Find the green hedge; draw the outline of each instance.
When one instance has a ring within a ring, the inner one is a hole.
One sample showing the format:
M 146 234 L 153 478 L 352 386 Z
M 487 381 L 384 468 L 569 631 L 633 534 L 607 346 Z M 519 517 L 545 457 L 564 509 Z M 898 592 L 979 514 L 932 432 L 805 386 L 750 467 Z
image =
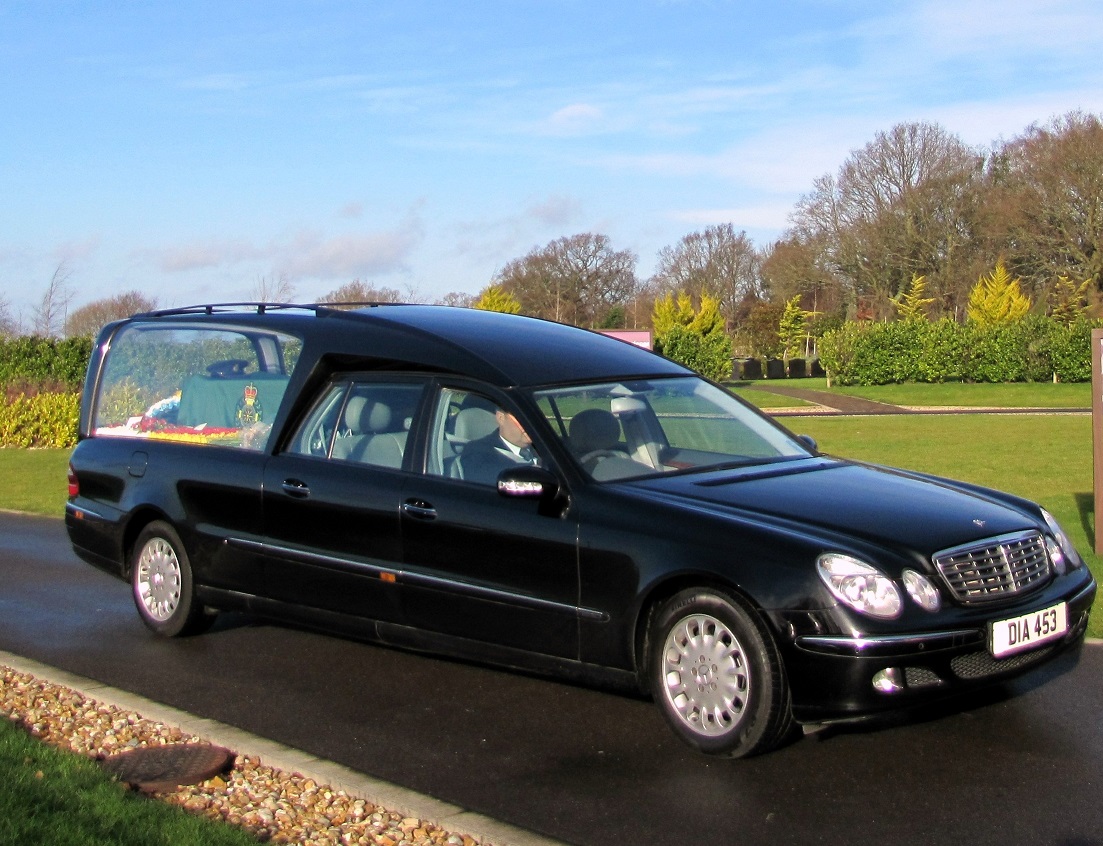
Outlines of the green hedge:
M 0 386 L 29 383 L 45 383 L 60 384 L 72 390 L 79 390 L 84 381 L 93 343 L 90 338 L 77 338 L 58 340 L 33 336 L 0 339 Z
M 0 405 L 0 446 L 30 448 L 67 448 L 76 445 L 79 414 L 80 394 L 74 393 L 40 393 L 33 396 L 19 395 Z
M 1033 316 L 1010 324 L 983 326 L 944 319 L 937 322 L 905 321 L 890 323 L 850 322 L 824 336 L 819 345 L 820 359 L 833 383 L 844 385 L 870 385 L 909 382 L 1008 382 L 1041 381 L 1081 382 L 1091 380 L 1091 330 L 1103 326 L 1103 322 L 1080 321 L 1068 327 L 1047 317 Z

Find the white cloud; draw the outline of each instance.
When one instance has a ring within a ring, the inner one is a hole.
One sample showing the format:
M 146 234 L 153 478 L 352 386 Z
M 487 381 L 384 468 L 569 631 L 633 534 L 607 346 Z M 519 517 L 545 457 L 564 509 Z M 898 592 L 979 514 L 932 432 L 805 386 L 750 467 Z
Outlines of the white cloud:
M 547 134 L 568 136 L 590 133 L 600 128 L 605 116 L 601 109 L 593 105 L 585 103 L 576 103 L 557 110 L 544 120 L 540 126 L 541 131 Z
M 342 235 L 326 238 L 314 233 L 306 232 L 300 233 L 289 255 L 285 255 L 280 265 L 293 277 L 308 277 L 325 279 L 344 278 L 350 279 L 392 273 L 405 269 L 408 258 L 422 236 L 421 225 L 415 222 L 388 232 Z
M 134 258 L 154 263 L 163 273 L 178 274 L 202 270 L 245 273 L 252 269 L 243 266 L 259 266 L 276 269 L 294 278 L 343 279 L 400 272 L 406 268 L 408 258 L 423 236 L 423 227 L 418 217 L 412 213 L 394 229 L 367 233 L 358 232 L 330 235 L 313 230 L 302 229 L 262 244 L 246 239 L 202 239 L 158 249 L 137 251 Z
M 209 239 L 196 241 L 159 249 L 137 250 L 134 257 L 139 260 L 143 259 L 152 260 L 163 272 L 174 273 L 228 266 L 265 258 L 269 251 L 258 247 L 246 240 Z
M 568 224 L 577 218 L 581 210 L 581 203 L 576 197 L 555 194 L 530 205 L 526 210 L 526 214 L 543 225 L 554 226 L 560 226 Z
M 1099 40 L 1099 30 L 1103 20 L 1097 0 L 1048 0 L 1044 4 L 1033 0 L 931 0 L 914 6 L 914 12 L 901 15 L 905 24 L 918 40 L 928 43 L 932 52 L 944 54 L 966 54 L 973 60 L 983 59 L 986 52 L 1013 59 L 1025 52 L 1060 53 L 1087 47 L 1094 50 Z

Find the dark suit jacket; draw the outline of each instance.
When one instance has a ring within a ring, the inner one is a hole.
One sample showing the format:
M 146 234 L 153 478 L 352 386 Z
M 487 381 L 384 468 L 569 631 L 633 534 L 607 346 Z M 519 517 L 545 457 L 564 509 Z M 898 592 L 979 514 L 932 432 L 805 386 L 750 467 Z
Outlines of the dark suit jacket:
M 502 471 L 522 462 L 508 447 L 497 431 L 489 435 L 466 444 L 458 459 L 461 478 L 494 486 L 498 476 Z

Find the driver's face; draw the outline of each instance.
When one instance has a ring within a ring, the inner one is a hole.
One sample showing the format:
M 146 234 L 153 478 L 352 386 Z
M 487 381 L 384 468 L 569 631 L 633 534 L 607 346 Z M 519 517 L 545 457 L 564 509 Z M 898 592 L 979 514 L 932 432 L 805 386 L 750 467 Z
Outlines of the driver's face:
M 498 409 L 496 416 L 500 434 L 503 439 L 517 447 L 523 448 L 531 445 L 531 438 L 512 414 Z

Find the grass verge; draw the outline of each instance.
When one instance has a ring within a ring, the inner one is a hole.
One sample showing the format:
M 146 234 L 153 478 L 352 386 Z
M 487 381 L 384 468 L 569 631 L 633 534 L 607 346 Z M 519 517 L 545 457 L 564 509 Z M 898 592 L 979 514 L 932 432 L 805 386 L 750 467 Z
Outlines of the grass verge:
M 258 842 L 243 831 L 186 813 L 183 809 L 130 792 L 107 775 L 89 758 L 56 749 L 28 735 L 22 728 L 0 718 L 0 781 L 5 787 L 0 793 L 0 844 L 50 844 L 54 846 L 146 846 L 188 844 L 199 846 L 241 846 Z
M 67 499 L 67 475 L 68 461 L 71 449 L 38 449 L 0 448 L 0 509 L 62 517 Z

